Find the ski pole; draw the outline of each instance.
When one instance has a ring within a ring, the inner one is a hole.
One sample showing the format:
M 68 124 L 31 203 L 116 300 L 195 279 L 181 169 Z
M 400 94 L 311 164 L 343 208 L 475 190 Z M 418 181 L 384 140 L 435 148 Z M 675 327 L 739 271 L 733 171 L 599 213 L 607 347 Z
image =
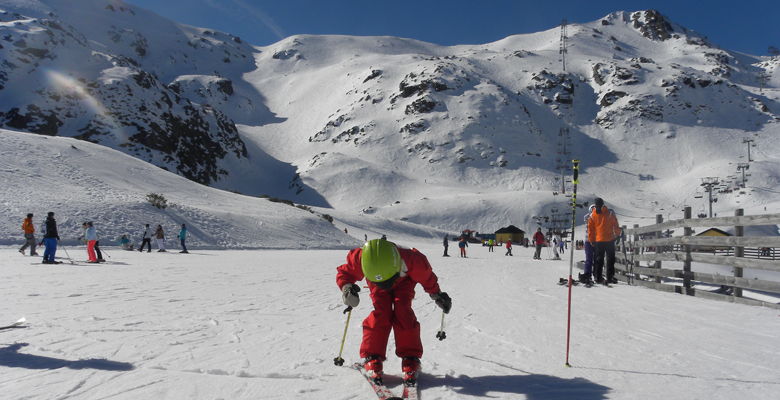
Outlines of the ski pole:
M 441 341 L 445 339 L 446 339 L 446 334 L 444 330 L 444 322 L 445 314 L 442 310 L 441 324 L 440 329 L 437 333 L 435 337 Z
M 106 255 L 110 258 L 112 258 L 108 252 L 106 250 L 102 249 L 101 248 L 101 253 L 107 254 Z
M 65 246 L 64 245 L 60 247 L 62 247 L 63 251 L 65 251 L 66 255 L 68 259 L 71 264 L 75 264 L 71 257 L 70 256 Z
M 566 360 L 565 364 L 567 367 L 571 367 L 569 360 L 570 338 L 571 326 L 571 303 L 573 279 L 572 277 L 573 273 L 573 266 L 574 264 L 573 259 L 574 253 L 573 250 L 570 254 L 570 267 L 568 279 L 568 298 L 566 348 Z M 572 182 L 573 186 L 572 201 L 572 213 L 571 236 L 572 243 L 573 241 L 574 243 L 576 222 L 576 213 L 577 203 L 576 198 L 577 192 L 579 165 L 579 160 L 572 160 L 573 166 L 573 177 Z
M 334 360 L 334 364 L 338 366 L 342 366 L 344 362 L 342 355 L 346 337 L 347 332 L 351 316 L 352 308 L 353 307 L 349 306 L 342 312 L 347 314 L 347 318 L 345 326 L 338 356 Z

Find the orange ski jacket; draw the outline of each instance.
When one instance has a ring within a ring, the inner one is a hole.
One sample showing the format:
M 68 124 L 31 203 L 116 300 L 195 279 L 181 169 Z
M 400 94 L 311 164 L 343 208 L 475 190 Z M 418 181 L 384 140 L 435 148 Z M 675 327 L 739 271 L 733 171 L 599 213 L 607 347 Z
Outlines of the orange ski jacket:
M 601 213 L 597 213 L 596 209 L 593 210 L 588 221 L 588 241 L 592 243 L 597 242 L 608 242 L 614 240 L 621 235 L 621 230 L 619 226 L 618 221 L 613 211 L 609 210 L 606 206 L 602 206 Z
M 25 218 L 22 225 L 22 228 L 25 234 L 31 234 L 35 232 L 35 229 L 31 218 Z

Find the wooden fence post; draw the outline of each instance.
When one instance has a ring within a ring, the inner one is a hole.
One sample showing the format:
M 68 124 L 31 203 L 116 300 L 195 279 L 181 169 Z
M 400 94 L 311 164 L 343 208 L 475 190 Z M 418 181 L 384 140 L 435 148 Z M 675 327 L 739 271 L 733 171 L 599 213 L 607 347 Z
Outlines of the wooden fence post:
M 685 254 L 685 258 L 683 266 L 683 286 L 685 294 L 690 295 L 694 295 L 694 292 L 691 287 L 691 245 L 684 245 Z M 691 219 L 691 207 L 689 206 L 684 208 L 684 219 Z M 688 227 L 684 227 L 684 236 L 688 237 L 692 235 L 693 228 Z
M 663 222 L 663 216 L 660 214 L 656 214 L 656 224 L 659 224 Z M 659 260 L 654 262 L 654 268 L 660 269 L 662 266 L 662 262 Z M 656 246 L 656 254 L 659 254 L 663 252 L 664 246 Z M 656 239 L 660 239 L 662 236 L 662 231 L 658 231 L 654 233 Z M 655 283 L 661 283 L 662 281 L 661 276 L 655 276 Z
M 734 256 L 737 257 L 744 257 L 744 247 L 738 245 L 735 249 Z M 740 237 L 744 236 L 744 227 L 737 225 L 735 228 L 735 236 Z M 738 267 L 734 267 L 734 277 L 739 278 L 743 277 L 743 268 Z M 733 295 L 736 299 L 736 297 L 742 297 L 742 288 L 733 287 Z M 735 212 L 735 216 L 739 217 L 744 215 L 744 209 L 737 209 Z
M 636 244 L 639 239 L 639 235 L 635 233 L 633 236 L 633 242 L 631 248 L 633 256 L 632 257 L 633 263 L 632 267 L 639 267 L 639 263 L 637 255 L 641 254 L 640 253 L 639 248 Z M 635 282 L 636 274 L 634 271 L 639 269 L 631 268 L 632 276 L 632 282 Z M 634 229 L 637 229 L 639 226 L 639 224 L 634 224 Z
M 625 268 L 624 276 L 626 277 L 627 282 L 630 282 L 628 276 L 629 271 L 630 271 L 628 258 L 627 257 L 627 247 L 624 239 L 619 241 L 621 242 L 621 246 L 616 250 L 620 252 L 624 255 L 623 263 Z M 621 235 L 625 235 L 627 227 L 626 225 L 621 225 Z M 623 238 L 626 236 L 622 236 Z M 617 271 L 614 272 L 617 273 Z M 616 258 L 617 260 L 617 255 Z

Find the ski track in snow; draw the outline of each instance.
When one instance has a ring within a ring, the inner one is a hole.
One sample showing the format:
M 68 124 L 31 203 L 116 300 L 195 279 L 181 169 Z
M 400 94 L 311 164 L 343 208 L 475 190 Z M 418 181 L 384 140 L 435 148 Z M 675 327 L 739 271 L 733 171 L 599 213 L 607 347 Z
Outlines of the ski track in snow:
M 0 289 L 4 297 L 0 312 L 9 321 L 25 315 L 31 327 L 0 333 L 0 392 L 15 399 L 242 399 L 273 398 L 320 399 L 324 398 L 357 399 L 370 397 L 370 389 L 354 371 L 333 366 L 346 319 L 334 281 L 335 267 L 344 262 L 346 251 L 201 251 L 188 255 L 127 252 L 108 247 L 117 265 L 89 266 L 29 266 L 29 260 L 8 247 L 0 249 Z M 777 369 L 780 324 L 776 310 L 710 301 L 619 284 L 612 289 L 573 287 L 571 368 L 564 368 L 567 288 L 556 285 L 558 278 L 568 274 L 568 261 L 531 261 L 532 249 L 516 247 L 514 258 L 476 246 L 469 249 L 470 258 L 439 258 L 440 247 L 432 242 L 415 244 L 428 255 L 442 286 L 453 297 L 453 310 L 445 319 L 446 341 L 435 340 L 442 314 L 418 285 L 415 311 L 421 323 L 425 352 L 420 386 L 425 400 L 482 398 L 515 399 L 688 399 L 771 398 L 780 386 Z M 353 313 L 343 355 L 347 362 L 356 361 L 362 322 L 371 306 L 364 290 L 361 304 Z M 400 361 L 393 356 L 394 342 L 391 337 L 386 367 L 388 384 L 400 393 Z M 81 257 L 84 248 L 71 248 L 71 255 Z

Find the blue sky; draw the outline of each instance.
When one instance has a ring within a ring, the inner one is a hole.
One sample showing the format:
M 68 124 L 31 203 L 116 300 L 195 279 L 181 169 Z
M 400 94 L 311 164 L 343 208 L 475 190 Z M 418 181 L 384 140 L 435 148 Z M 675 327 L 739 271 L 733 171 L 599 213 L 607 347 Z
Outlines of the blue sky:
M 237 35 L 254 45 L 268 45 L 290 35 L 301 34 L 385 35 L 412 38 L 444 45 L 488 43 L 513 34 L 536 32 L 558 26 L 563 17 L 572 22 L 587 22 L 595 20 L 613 11 L 657 9 L 673 21 L 706 36 L 714 43 L 726 49 L 740 51 L 756 55 L 765 55 L 770 45 L 780 48 L 780 1 L 734 0 L 689 1 L 683 0 L 634 1 L 630 0 L 587 1 L 456 0 L 441 1 L 425 0 L 360 0 L 124 0 L 182 23 L 224 31 Z

